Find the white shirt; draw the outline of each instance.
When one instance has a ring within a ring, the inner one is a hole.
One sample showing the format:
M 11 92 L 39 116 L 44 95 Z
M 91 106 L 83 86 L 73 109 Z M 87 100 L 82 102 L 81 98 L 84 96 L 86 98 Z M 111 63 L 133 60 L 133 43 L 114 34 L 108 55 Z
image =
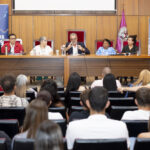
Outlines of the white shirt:
M 14 136 L 13 140 L 14 142 L 14 139 L 26 139 L 28 134 L 28 131 L 26 131 L 21 133 L 20 133 Z
M 150 116 L 150 111 L 140 110 L 137 110 L 133 111 L 128 111 L 123 114 L 122 120 L 149 120 Z
M 47 55 L 45 56 L 50 55 L 51 51 L 52 53 L 53 51 L 51 47 L 47 45 L 45 48 L 41 48 L 41 47 L 42 46 L 38 45 L 36 46 L 31 50 L 30 55 L 38 55 L 36 56 L 43 55 Z
M 27 107 L 28 103 L 28 102 L 25 98 L 21 98 L 15 95 L 5 96 L 7 95 L 3 95 L 1 96 L 0 97 L 0 107 Z
M 72 46 L 73 50 L 73 55 L 78 55 L 78 51 L 77 44 L 76 46 Z
M 11 50 L 10 51 L 13 55 L 14 53 L 14 51 L 15 45 L 10 44 Z
M 103 79 L 101 80 L 96 80 L 92 83 L 91 88 L 93 88 L 97 86 L 103 86 Z M 118 88 L 121 87 L 121 84 L 119 80 L 116 80 L 116 83 Z
M 48 112 L 48 119 L 51 120 L 56 120 L 63 119 L 62 115 L 60 113 L 54 112 Z
M 14 145 L 14 140 L 17 139 L 27 139 L 28 131 L 27 131 L 20 133 L 14 136 L 12 140 L 11 147 L 12 150 Z
M 67 144 L 68 149 L 73 149 L 73 146 L 75 139 L 113 139 L 122 138 L 126 138 L 128 142 L 128 148 L 129 146 L 129 138 L 128 131 L 126 125 L 126 124 L 121 121 L 117 121 L 115 120 L 109 119 L 104 115 L 96 114 L 98 115 L 92 115 L 90 116 L 86 119 L 75 121 L 70 122 L 66 132 L 66 136 Z

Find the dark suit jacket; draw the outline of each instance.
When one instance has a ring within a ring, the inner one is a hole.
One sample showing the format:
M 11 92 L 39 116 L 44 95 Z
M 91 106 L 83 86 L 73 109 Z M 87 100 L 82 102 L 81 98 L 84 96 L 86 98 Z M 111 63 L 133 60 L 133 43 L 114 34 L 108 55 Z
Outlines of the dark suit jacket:
M 137 54 L 138 48 L 137 46 L 132 46 L 134 47 L 130 50 L 128 45 L 124 46 L 126 47 L 123 47 L 122 53 L 126 53 Z
M 79 45 L 85 49 L 85 54 L 90 54 L 90 50 L 89 52 L 88 48 L 86 48 L 85 44 L 81 42 L 78 42 L 77 45 Z M 73 54 L 73 48 L 71 47 L 70 49 L 65 52 L 69 55 Z M 79 48 L 78 50 L 78 54 L 82 54 L 83 52 L 83 50 L 82 52 Z M 71 42 L 67 42 L 66 45 L 67 48 L 68 46 L 70 43 Z

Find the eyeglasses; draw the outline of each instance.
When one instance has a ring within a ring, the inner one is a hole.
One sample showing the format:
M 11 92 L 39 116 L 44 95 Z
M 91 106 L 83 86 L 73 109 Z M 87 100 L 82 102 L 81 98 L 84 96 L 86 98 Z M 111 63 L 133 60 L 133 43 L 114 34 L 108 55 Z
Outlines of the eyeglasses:
M 42 40 L 45 42 L 47 42 L 47 40 Z
M 69 40 L 76 40 L 78 38 L 72 38 Z
M 10 40 L 16 40 L 16 38 L 10 38 Z

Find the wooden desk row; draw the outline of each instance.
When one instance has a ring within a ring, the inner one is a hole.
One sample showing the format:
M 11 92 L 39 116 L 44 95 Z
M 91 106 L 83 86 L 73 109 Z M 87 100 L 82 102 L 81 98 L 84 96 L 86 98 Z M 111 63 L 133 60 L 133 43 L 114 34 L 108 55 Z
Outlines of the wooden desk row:
M 64 76 L 64 85 L 66 85 L 69 77 L 69 74 L 73 72 L 77 72 L 82 76 L 97 76 L 101 75 L 102 69 L 107 66 L 111 68 L 112 69 L 112 73 L 117 76 L 138 76 L 139 72 L 143 69 L 149 69 L 150 67 L 150 56 L 97 56 L 93 55 L 81 56 L 31 56 L 27 55 L 19 56 L 7 56 L 1 55 L 0 58 L 0 76 L 1 76 L 7 73 L 12 73 L 16 75 L 21 74 L 29 75 L 32 76 L 36 75 L 47 76 Z

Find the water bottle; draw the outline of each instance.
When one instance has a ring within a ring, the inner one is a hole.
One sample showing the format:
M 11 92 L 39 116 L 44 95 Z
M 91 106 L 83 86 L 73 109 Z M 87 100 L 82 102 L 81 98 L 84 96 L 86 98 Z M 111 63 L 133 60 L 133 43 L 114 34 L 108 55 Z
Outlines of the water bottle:
M 5 54 L 7 57 L 8 53 L 8 48 L 6 44 L 5 49 Z
M 56 50 L 56 55 L 59 56 L 59 50 Z
M 64 55 L 62 56 L 66 55 L 66 50 L 64 49 L 66 49 L 65 45 L 62 45 L 61 48 L 61 55 Z
M 137 56 L 140 56 L 140 50 L 137 51 Z

